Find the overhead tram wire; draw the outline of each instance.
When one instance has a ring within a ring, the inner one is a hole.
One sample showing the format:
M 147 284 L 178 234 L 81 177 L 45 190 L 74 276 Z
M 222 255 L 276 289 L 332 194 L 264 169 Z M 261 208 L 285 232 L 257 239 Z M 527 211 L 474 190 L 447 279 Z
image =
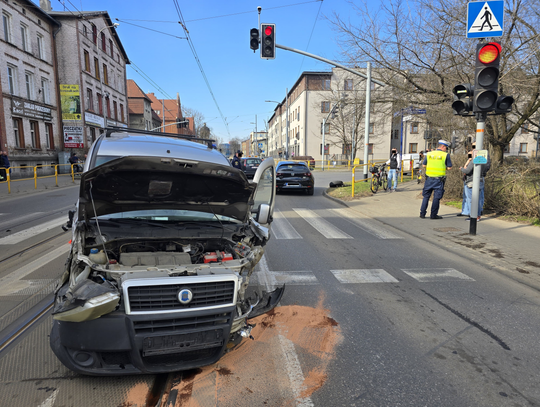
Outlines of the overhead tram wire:
M 185 23 L 180 7 L 177 0 L 173 0 L 175 6 L 180 20 L 179 22 L 184 30 L 187 37 L 187 40 L 193 55 L 198 65 L 204 80 L 207 86 L 216 106 L 228 133 L 229 137 L 231 136 L 228 124 L 221 110 L 213 92 L 208 79 L 205 73 L 196 51 L 188 30 Z
M 132 68 L 134 70 L 140 75 L 149 83 L 169 99 L 175 99 L 170 95 L 162 88 L 152 79 L 140 68 L 132 61 L 130 61 L 130 65 Z
M 323 0 L 320 0 L 321 3 L 318 10 L 312 29 L 310 35 L 306 49 L 306 53 L 309 49 L 309 47 L 312 37 L 316 24 L 318 20 L 318 17 L 322 8 Z M 306 56 L 303 56 L 299 70 L 298 74 L 300 74 Z
M 160 31 L 156 30 L 146 27 L 131 23 L 128 23 L 127 20 L 119 19 L 120 18 L 115 18 L 115 20 L 124 23 L 122 24 L 126 24 L 134 26 L 140 28 L 158 33 L 169 36 L 179 39 L 189 39 L 186 37 L 180 37 L 175 35 Z

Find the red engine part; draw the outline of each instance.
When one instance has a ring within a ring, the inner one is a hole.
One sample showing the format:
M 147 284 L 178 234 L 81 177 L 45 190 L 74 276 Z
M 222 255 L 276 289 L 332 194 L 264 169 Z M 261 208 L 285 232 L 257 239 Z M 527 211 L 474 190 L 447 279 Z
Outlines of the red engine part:
M 209 252 L 205 253 L 204 258 L 204 263 L 217 262 L 221 262 L 226 261 L 233 260 L 233 256 L 229 253 L 225 253 L 224 251 L 219 251 L 217 252 Z

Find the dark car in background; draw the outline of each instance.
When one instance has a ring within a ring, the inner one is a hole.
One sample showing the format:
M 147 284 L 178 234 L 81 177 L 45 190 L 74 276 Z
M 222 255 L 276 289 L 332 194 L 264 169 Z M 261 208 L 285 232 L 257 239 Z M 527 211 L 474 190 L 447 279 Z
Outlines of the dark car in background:
M 276 168 L 276 193 L 285 190 L 303 190 L 309 195 L 314 195 L 314 178 L 312 173 L 307 164 L 301 162 L 289 161 L 283 161 L 278 164 Z
M 248 179 L 253 179 L 254 176 L 259 166 L 262 162 L 262 159 L 257 157 L 245 157 L 241 158 L 241 169 L 243 170 L 246 175 Z

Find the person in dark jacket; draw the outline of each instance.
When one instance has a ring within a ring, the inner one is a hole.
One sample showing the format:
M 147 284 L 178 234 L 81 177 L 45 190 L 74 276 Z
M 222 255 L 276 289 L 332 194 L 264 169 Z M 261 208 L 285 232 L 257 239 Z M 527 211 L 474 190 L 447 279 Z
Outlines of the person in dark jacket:
M 390 166 L 390 169 L 388 177 L 388 185 L 391 191 L 396 191 L 397 187 L 398 177 L 398 173 L 400 172 L 401 162 L 401 156 L 397 153 L 397 149 L 393 148 L 391 151 L 391 155 L 390 159 L 385 164 Z M 392 185 L 392 179 L 393 181 L 393 188 Z
M 5 180 L 7 177 L 6 170 L 10 168 L 10 164 L 8 156 L 6 151 L 0 151 L 0 169 L 1 167 L 0 171 L 0 181 Z
M 241 161 L 242 153 L 239 149 L 236 154 L 233 158 L 232 163 L 231 161 L 232 166 L 236 168 L 241 169 Z

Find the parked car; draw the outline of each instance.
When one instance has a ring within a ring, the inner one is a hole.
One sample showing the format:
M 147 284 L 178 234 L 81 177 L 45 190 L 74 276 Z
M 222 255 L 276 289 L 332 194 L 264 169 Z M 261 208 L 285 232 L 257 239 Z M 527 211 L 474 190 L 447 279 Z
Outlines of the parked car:
M 62 363 L 75 372 L 92 375 L 113 375 L 152 374 L 190 369 L 216 363 L 227 348 L 233 347 L 249 336 L 252 327 L 247 320 L 271 310 L 280 300 L 284 287 L 249 298 L 246 293 L 250 277 L 262 256 L 268 239 L 275 194 L 275 165 L 272 157 L 260 163 L 252 183 L 240 169 L 233 168 L 225 157 L 211 146 L 149 132 L 117 128 L 108 130 L 91 146 L 81 179 L 77 209 L 71 213 L 72 242 L 64 272 L 56 289 L 50 343 L 52 350 Z
M 410 173 L 411 169 L 411 160 L 413 160 L 413 169 L 415 170 L 419 169 L 421 164 L 420 161 L 420 155 L 416 153 L 411 153 L 413 154 L 403 154 L 401 158 L 402 159 L 402 163 L 403 173 Z
M 279 163 L 278 164 L 276 170 L 276 192 L 284 190 L 303 190 L 309 195 L 314 195 L 314 178 L 312 173 L 306 164 L 304 163 L 293 161 L 284 161 Z
M 313 157 L 311 156 L 295 156 L 290 158 L 295 161 L 303 161 L 307 164 L 310 169 L 314 169 L 315 167 L 315 161 Z
M 253 179 L 254 176 L 259 166 L 262 162 L 263 161 L 261 158 L 255 157 L 244 157 L 242 158 L 241 159 L 241 167 L 248 179 Z

